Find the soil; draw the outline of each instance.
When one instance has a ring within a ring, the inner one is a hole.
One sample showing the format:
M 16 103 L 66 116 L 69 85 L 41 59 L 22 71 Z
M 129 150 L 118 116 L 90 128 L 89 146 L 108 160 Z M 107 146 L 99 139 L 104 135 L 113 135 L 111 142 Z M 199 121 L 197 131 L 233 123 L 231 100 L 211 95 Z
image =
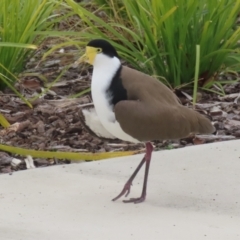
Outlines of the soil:
M 32 102 L 33 108 L 30 108 L 11 91 L 7 89 L 0 93 L 0 112 L 4 115 L 11 125 L 7 130 L 0 127 L 0 136 L 1 144 L 39 150 L 49 150 L 87 152 L 103 152 L 129 150 L 144 150 L 144 144 L 134 144 L 122 141 L 117 139 L 113 140 L 103 140 L 91 135 L 84 127 L 79 120 L 80 112 L 85 105 L 92 102 L 90 93 L 83 94 L 82 96 L 73 98 L 74 95 L 90 87 L 91 74 L 92 68 L 84 65 L 76 67 L 71 67 L 74 62 L 79 56 L 77 49 L 71 48 L 65 48 L 53 54 L 45 60 L 41 61 L 42 54 L 53 44 L 50 40 L 27 62 L 25 71 L 20 76 L 20 81 L 14 86 L 28 99 L 37 98 Z M 192 136 L 186 139 L 170 141 L 153 141 L 155 150 L 172 149 L 200 144 L 203 144 L 240 138 L 240 85 L 237 81 L 235 84 L 224 85 L 226 96 L 221 96 L 217 94 L 208 92 L 198 92 L 198 102 L 195 107 L 198 111 L 209 116 L 214 124 L 217 130 L 213 135 L 205 136 Z M 18 156 L 5 152 L 0 152 L 0 173 L 10 173 L 14 171 L 23 170 L 28 168 L 28 161 L 25 161 L 25 156 Z M 57 164 L 72 163 L 68 160 L 48 159 L 33 159 L 33 162 L 36 167 L 44 167 Z M 176 90 L 175 92 L 185 106 L 192 108 L 191 99 L 191 91 L 185 90 Z M 54 81 L 63 71 L 65 71 L 60 77 L 58 81 Z M 230 75 L 223 78 L 231 80 L 233 76 Z M 214 85 L 215 91 L 220 90 Z M 66 66 L 70 66 L 66 71 L 64 70 Z M 35 97 L 40 93 L 41 97 Z M 45 88 L 49 88 L 48 92 Z M 17 160 L 17 164 L 13 163 Z

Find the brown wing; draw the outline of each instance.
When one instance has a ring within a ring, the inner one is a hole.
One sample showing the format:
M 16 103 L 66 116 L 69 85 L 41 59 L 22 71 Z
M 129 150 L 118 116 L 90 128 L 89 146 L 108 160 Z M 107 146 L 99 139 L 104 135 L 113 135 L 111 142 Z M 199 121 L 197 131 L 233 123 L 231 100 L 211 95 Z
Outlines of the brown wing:
M 123 130 L 128 134 L 141 141 L 168 139 L 177 139 L 186 137 L 191 133 L 213 133 L 214 128 L 209 120 L 200 114 L 179 104 L 177 97 L 163 84 L 151 77 L 140 72 L 125 67 L 122 72 L 122 81 L 127 90 L 129 100 L 121 101 L 115 105 L 115 109 L 114 109 L 116 118 Z
M 168 139 L 177 139 L 187 137 L 191 133 L 199 133 L 203 134 L 212 133 L 214 130 L 214 128 L 209 120 L 205 117 L 198 113 L 183 106 L 174 107 L 167 106 L 160 103 L 156 107 L 147 105 L 143 102 L 139 101 L 121 101 L 116 105 L 115 109 L 115 113 L 116 119 L 119 123 L 123 130 L 128 134 L 137 139 L 141 141 L 159 140 Z
M 165 85 L 159 81 L 152 77 L 143 73 L 130 68 L 124 66 L 122 69 L 121 74 L 122 81 L 123 85 L 127 90 L 128 99 L 131 100 L 140 100 L 144 102 L 150 101 L 150 103 L 153 101 L 158 101 L 164 104 L 164 103 L 169 105 L 179 105 L 179 100 L 175 94 Z

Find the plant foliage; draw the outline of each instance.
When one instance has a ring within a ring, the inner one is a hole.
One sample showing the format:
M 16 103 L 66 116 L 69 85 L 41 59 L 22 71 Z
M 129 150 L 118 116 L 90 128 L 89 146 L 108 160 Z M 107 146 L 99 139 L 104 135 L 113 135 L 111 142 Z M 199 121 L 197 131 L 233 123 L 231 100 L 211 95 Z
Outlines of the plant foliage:
M 237 42 L 240 38 L 240 28 L 236 26 L 236 20 L 240 10 L 240 0 L 203 0 L 199 1 L 193 0 L 170 0 L 166 1 L 152 0 L 143 0 L 133 1 L 125 0 L 119 1 L 115 0 L 96 0 L 94 1 L 105 5 L 108 16 L 108 21 L 99 16 L 94 12 L 89 11 L 82 5 L 77 4 L 72 0 L 65 0 L 81 18 L 81 24 L 86 26 L 84 31 L 81 32 L 81 37 L 88 40 L 94 38 L 103 38 L 111 41 L 117 49 L 122 57 L 133 67 L 152 75 L 165 78 L 173 87 L 188 83 L 193 81 L 195 69 L 196 49 L 196 45 L 200 46 L 200 54 L 199 77 L 203 83 L 217 74 L 225 63 L 229 68 L 232 64 L 239 66 L 240 61 L 239 58 L 240 54 L 237 46 Z
M 36 32 L 50 30 L 59 16 L 58 14 L 54 13 L 61 1 L 42 0 L 1 0 L 0 15 L 0 89 L 8 85 L 10 88 L 16 80 L 15 74 L 19 73 L 23 70 L 24 64 L 30 51 L 37 48 L 37 45 L 41 44 L 46 35 L 37 35 Z

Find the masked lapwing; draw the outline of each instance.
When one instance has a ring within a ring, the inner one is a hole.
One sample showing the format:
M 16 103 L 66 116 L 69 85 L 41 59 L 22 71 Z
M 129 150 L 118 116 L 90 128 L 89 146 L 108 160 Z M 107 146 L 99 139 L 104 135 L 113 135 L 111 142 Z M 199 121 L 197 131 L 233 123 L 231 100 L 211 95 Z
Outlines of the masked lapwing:
M 146 153 L 142 160 L 124 186 L 120 194 L 113 199 L 114 201 L 125 195 L 128 196 L 133 180 L 145 162 L 145 170 L 143 186 L 141 196 L 137 198 L 132 198 L 122 201 L 126 203 L 132 202 L 137 203 L 143 202 L 146 197 L 148 175 L 153 147 L 150 141 L 157 140 L 164 140 L 185 138 L 191 134 L 209 134 L 214 132 L 214 128 L 209 119 L 195 111 L 183 106 L 173 92 L 161 82 L 154 78 L 141 72 L 122 65 L 117 52 L 113 46 L 107 41 L 100 39 L 96 39 L 89 42 L 86 47 L 86 52 L 76 63 L 85 62 L 93 65 L 93 69 L 91 87 L 91 92 L 95 110 L 95 114 L 98 118 L 101 125 L 109 135 L 125 141 L 136 143 L 143 142 L 146 147 Z M 97 129 L 92 128 L 92 132 Z

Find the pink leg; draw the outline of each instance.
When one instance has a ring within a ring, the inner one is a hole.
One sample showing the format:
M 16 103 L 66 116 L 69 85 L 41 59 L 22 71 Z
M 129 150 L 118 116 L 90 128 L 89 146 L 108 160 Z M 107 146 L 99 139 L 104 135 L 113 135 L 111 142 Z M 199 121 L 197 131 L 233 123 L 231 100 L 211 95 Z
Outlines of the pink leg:
M 112 200 L 114 201 L 125 195 L 126 198 L 130 192 L 130 187 L 131 189 L 132 182 L 143 165 L 146 162 L 145 172 L 144 179 L 143 187 L 141 196 L 138 198 L 132 198 L 128 200 L 123 200 L 124 203 L 131 203 L 129 202 L 139 203 L 144 201 L 146 197 L 147 184 L 149 169 L 151 158 L 151 156 L 153 149 L 152 143 L 148 142 L 146 144 L 146 153 L 144 157 L 134 172 L 124 186 L 124 187 L 120 194 Z

